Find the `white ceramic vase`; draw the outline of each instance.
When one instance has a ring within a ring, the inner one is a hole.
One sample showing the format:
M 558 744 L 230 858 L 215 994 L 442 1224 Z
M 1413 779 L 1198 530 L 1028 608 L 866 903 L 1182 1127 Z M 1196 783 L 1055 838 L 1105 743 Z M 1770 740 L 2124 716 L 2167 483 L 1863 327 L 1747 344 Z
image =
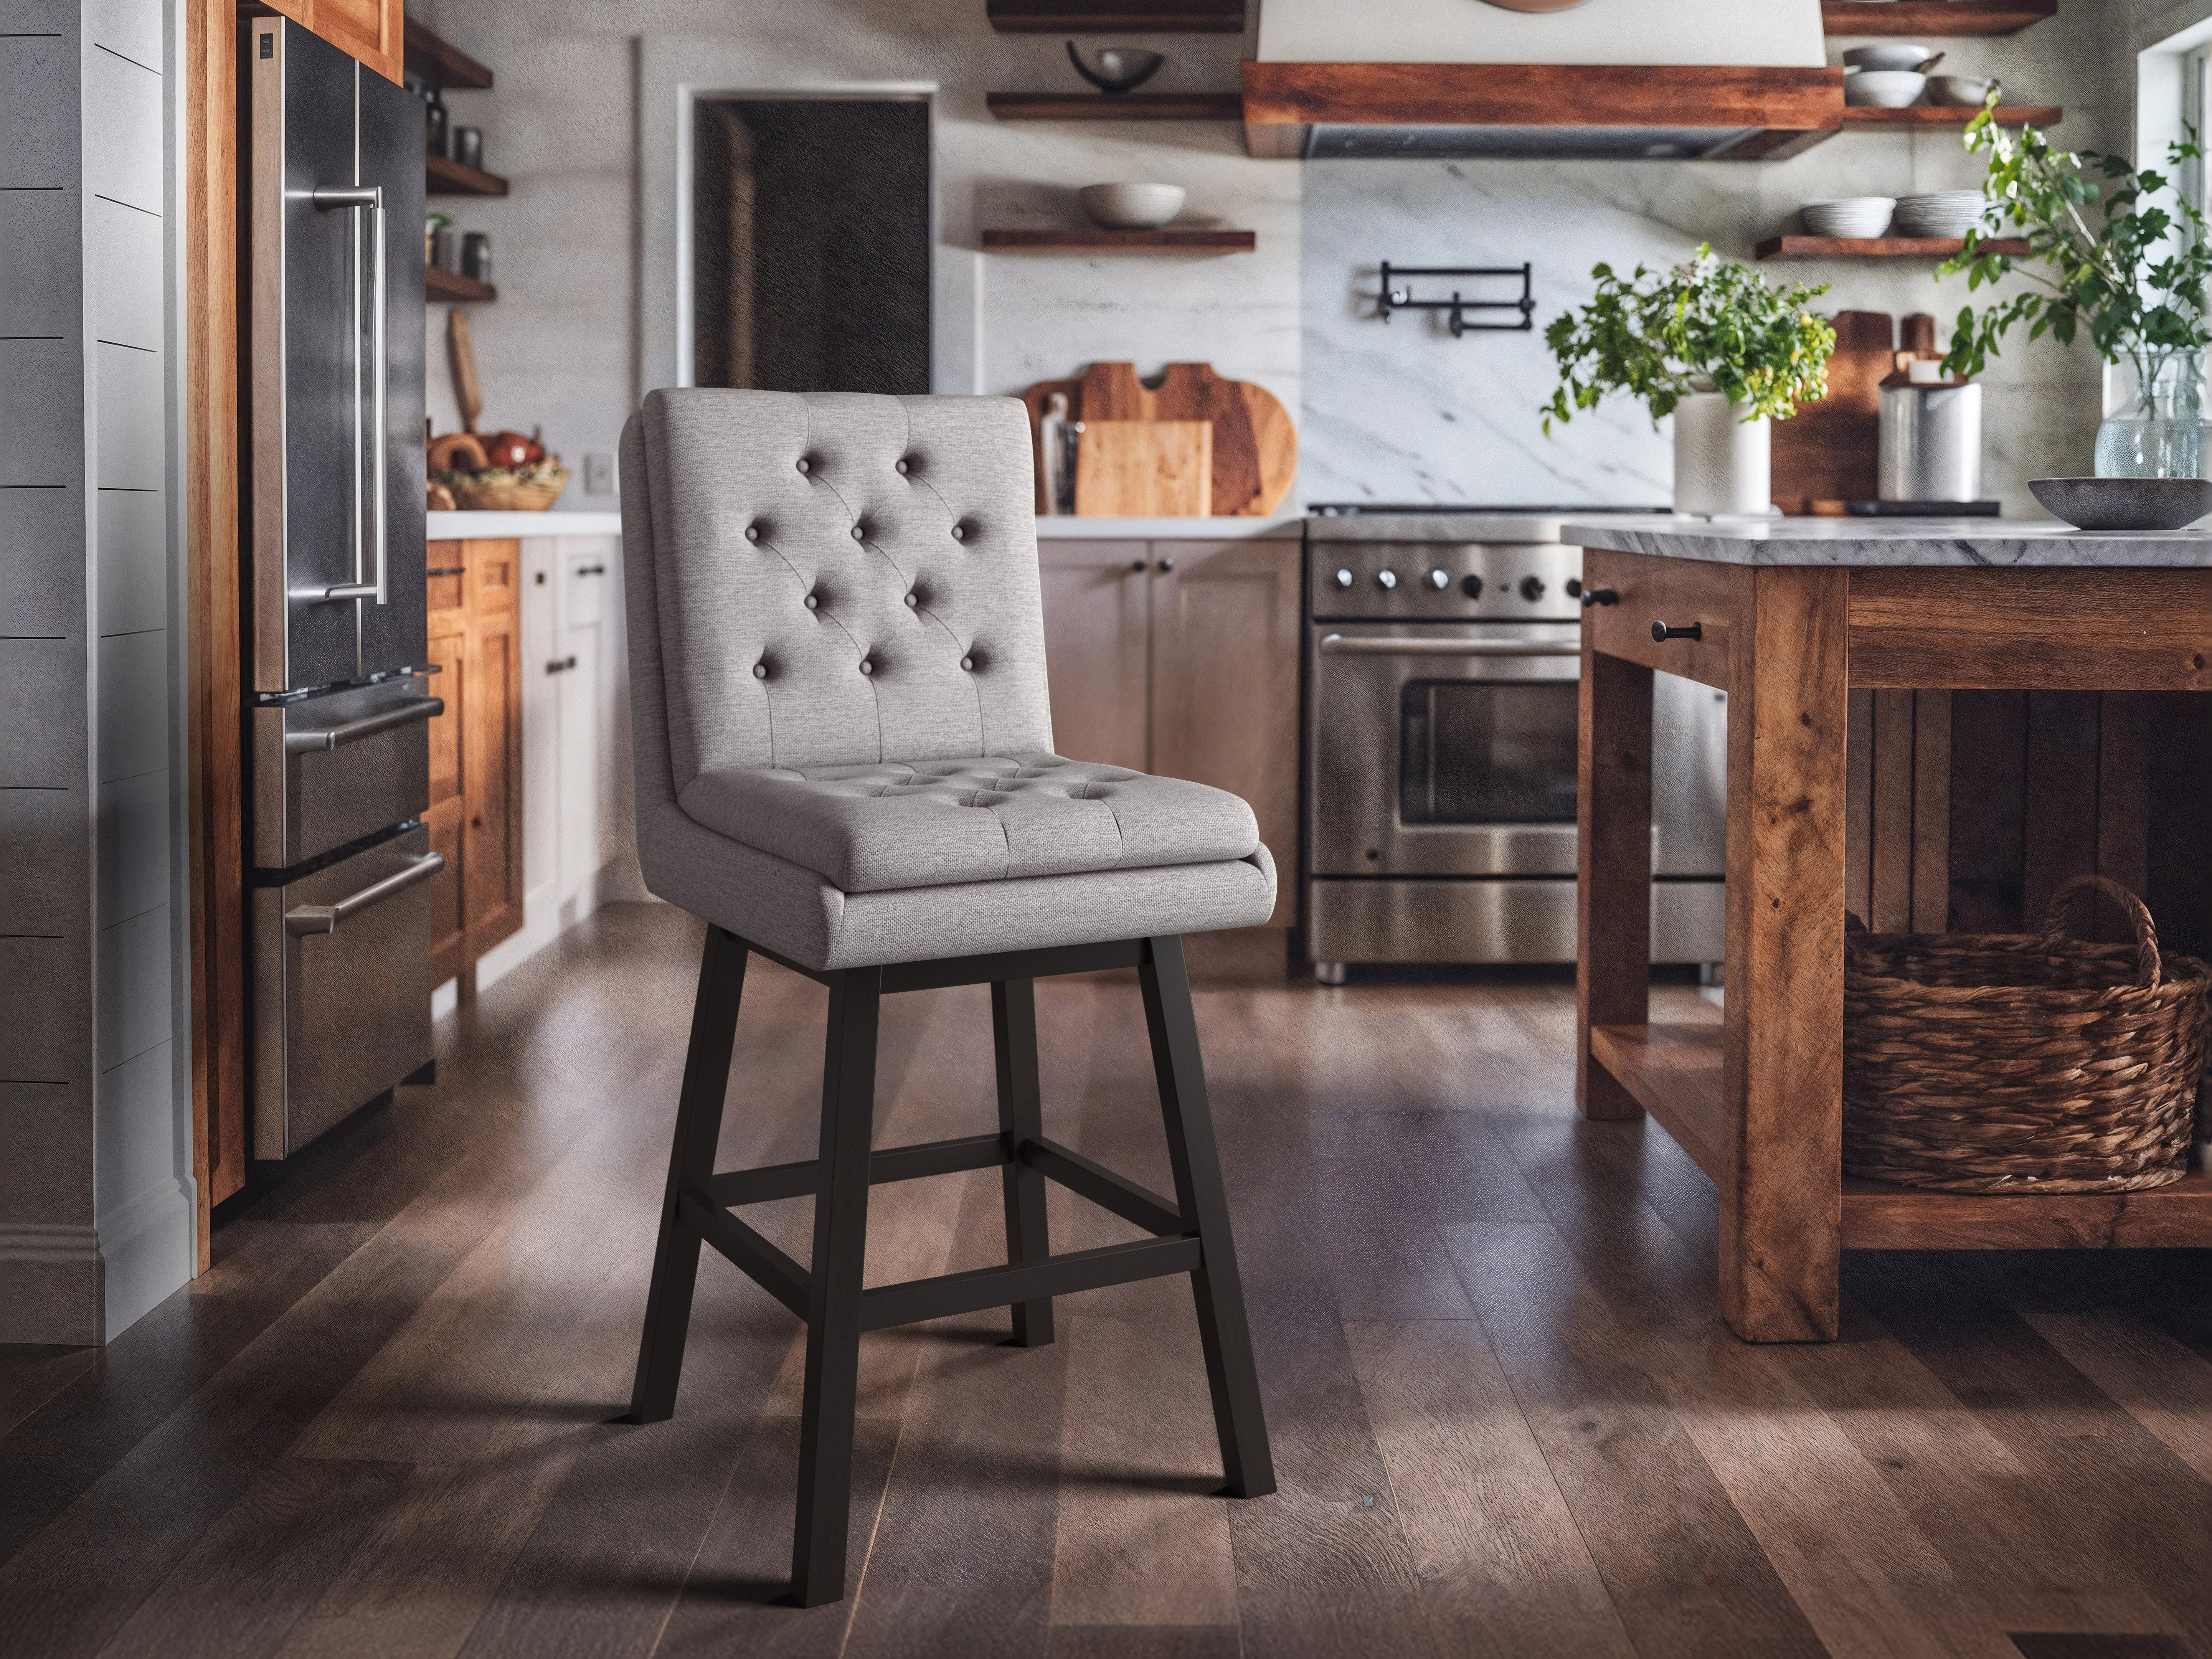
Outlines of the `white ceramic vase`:
M 1674 507 L 1677 513 L 1701 515 L 1771 515 L 1771 422 L 1765 416 L 1747 422 L 1737 418 L 1735 406 L 1719 392 L 1693 392 L 1685 396 L 1674 410 Z

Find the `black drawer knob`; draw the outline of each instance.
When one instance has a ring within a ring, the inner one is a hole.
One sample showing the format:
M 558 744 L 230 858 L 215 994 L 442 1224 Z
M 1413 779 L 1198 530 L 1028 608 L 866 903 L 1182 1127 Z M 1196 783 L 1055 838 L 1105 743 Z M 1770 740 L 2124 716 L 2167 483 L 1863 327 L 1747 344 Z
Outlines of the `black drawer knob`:
M 1617 591 L 1607 588 L 1585 589 L 1580 595 L 1581 605 L 1585 609 L 1599 605 L 1609 606 L 1618 603 L 1619 597 Z
M 1655 641 L 1662 642 L 1674 639 L 1702 640 L 1702 623 L 1693 623 L 1686 626 L 1672 626 L 1662 621 L 1656 621 L 1652 623 L 1651 633 Z

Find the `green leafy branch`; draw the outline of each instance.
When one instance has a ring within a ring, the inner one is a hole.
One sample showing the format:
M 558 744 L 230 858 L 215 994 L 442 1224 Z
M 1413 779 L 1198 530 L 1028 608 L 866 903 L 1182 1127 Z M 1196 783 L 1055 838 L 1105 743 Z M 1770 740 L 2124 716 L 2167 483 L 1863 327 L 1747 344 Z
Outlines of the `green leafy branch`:
M 2204 216 L 2162 173 L 2138 169 L 2125 156 L 2058 150 L 2032 125 L 2013 132 L 1996 124 L 1995 92 L 1964 132 L 1967 149 L 1989 154 L 1982 222 L 1967 233 L 1962 250 L 1939 266 L 1937 276 L 1965 271 L 1970 292 L 2017 274 L 2033 286 L 1977 314 L 1970 305 L 1960 310 L 1944 370 L 1950 374 L 1979 375 L 2011 329 L 2025 323 L 2031 341 L 2047 334 L 2069 345 L 2083 331 L 2108 363 L 2132 360 L 2146 388 L 2167 356 L 2212 344 L 2205 295 L 2212 268 Z M 2168 165 L 2176 171 L 2201 157 L 2193 130 L 2168 149 Z M 2027 240 L 2030 252 L 2017 258 L 1988 248 L 2000 236 Z M 2171 195 L 2171 209 L 2152 199 Z
M 1826 393 L 1826 369 L 1837 340 L 1832 327 L 1806 307 L 1828 284 L 1771 287 L 1764 273 L 1718 258 L 1704 244 L 1692 260 L 1657 273 L 1639 265 L 1626 281 L 1605 263 L 1592 269 L 1598 289 L 1589 305 L 1557 318 L 1547 328 L 1544 337 L 1559 362 L 1561 382 L 1543 410 L 1544 429 L 1571 421 L 1575 411 L 1592 409 L 1610 392 L 1627 392 L 1645 404 L 1656 423 L 1692 391 L 1717 390 L 1741 410 L 1740 419 L 1785 418 Z

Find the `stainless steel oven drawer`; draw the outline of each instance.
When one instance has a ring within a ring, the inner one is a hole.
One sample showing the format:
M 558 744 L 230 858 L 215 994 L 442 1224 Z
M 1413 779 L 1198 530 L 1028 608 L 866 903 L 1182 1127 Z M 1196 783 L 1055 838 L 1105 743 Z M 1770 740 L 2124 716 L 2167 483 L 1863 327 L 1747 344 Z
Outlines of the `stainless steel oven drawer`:
M 1414 879 L 1312 880 L 1307 888 L 1306 955 L 1310 961 L 1346 963 L 1567 963 L 1577 958 L 1577 890 L 1573 880 Z M 1655 963 L 1720 962 L 1724 957 L 1724 883 L 1719 880 L 1656 881 L 1652 890 L 1652 954 Z
M 427 831 L 418 828 L 281 886 L 257 886 L 252 892 L 253 1138 L 256 1158 L 284 1158 L 421 1066 L 431 1057 L 428 878 L 443 867 L 443 859 L 428 850 Z
M 253 710 L 252 864 L 260 869 L 285 870 L 422 814 L 428 809 L 428 721 L 444 709 L 441 700 L 423 694 L 420 679 L 407 678 Z

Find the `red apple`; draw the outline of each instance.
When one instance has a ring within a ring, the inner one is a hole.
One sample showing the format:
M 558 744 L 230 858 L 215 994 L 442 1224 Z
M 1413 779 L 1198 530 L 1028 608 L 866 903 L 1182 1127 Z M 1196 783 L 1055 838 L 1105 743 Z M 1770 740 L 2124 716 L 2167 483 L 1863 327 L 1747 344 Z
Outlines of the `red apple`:
M 512 470 L 521 468 L 534 459 L 532 452 L 535 447 L 528 438 L 517 432 L 503 429 L 484 442 L 485 453 L 493 467 Z

